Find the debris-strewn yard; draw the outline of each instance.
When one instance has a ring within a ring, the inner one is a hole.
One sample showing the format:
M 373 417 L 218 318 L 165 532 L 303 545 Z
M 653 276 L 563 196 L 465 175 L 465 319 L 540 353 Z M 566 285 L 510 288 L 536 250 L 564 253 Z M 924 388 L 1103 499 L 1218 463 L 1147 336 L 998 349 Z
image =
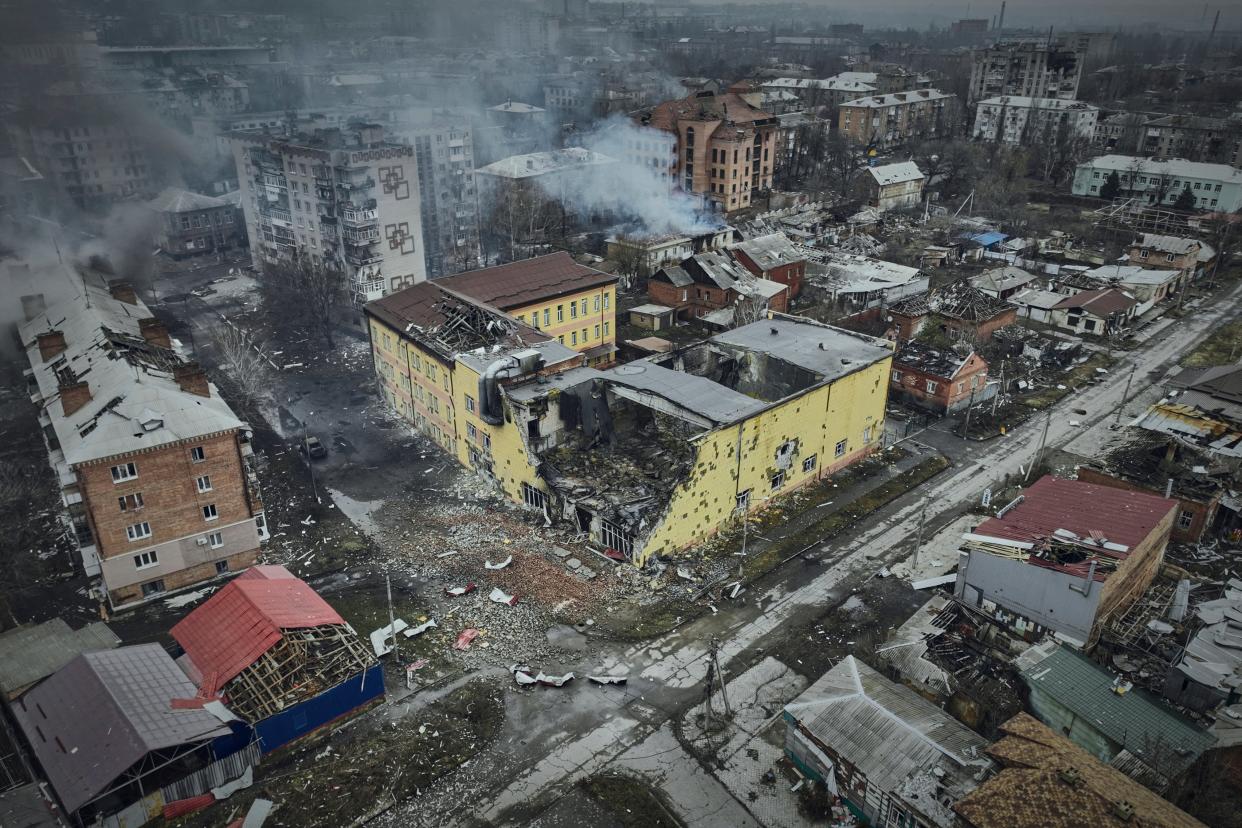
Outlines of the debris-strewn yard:
M 615 775 L 601 775 L 584 780 L 580 785 L 587 795 L 611 815 L 623 828 L 679 828 L 682 824 L 661 801 L 657 792 L 649 785 L 633 778 Z
M 233 816 L 243 815 L 253 799 L 266 798 L 275 804 L 267 825 L 291 828 L 336 828 L 356 824 L 398 802 L 417 796 L 437 780 L 460 768 L 492 741 L 505 718 L 501 693 L 480 680 L 463 686 L 425 708 L 396 719 L 381 707 L 320 737 L 264 758 L 255 785 L 212 807 L 173 824 L 196 828 L 223 825 Z

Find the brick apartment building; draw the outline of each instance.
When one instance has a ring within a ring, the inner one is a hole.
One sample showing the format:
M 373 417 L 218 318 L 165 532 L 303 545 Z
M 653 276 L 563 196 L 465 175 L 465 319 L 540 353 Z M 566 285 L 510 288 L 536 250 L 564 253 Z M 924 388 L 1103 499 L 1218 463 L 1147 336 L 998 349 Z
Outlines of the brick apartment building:
M 45 439 L 87 575 L 100 576 L 104 593 L 112 608 L 130 605 L 251 566 L 268 531 L 246 430 L 197 364 L 184 360 L 164 327 L 126 284 L 114 281 L 108 286 L 94 273 L 84 275 L 84 295 L 68 299 L 34 315 L 18 329 L 31 367 L 31 393 L 41 406 Z
M 866 97 L 842 103 L 838 112 L 838 127 L 844 136 L 858 144 L 884 149 L 898 146 L 911 141 L 945 137 L 952 133 L 956 120 L 957 96 L 934 89 L 920 89 L 913 91 Z
M 760 109 L 736 90 L 721 94 L 705 91 L 678 100 L 666 101 L 635 116 L 638 123 L 673 135 L 676 140 L 672 179 L 686 192 L 700 195 L 718 211 L 726 213 L 750 207 L 755 194 L 771 189 L 774 170 L 778 121 L 774 116 Z M 758 99 L 759 93 L 750 96 Z

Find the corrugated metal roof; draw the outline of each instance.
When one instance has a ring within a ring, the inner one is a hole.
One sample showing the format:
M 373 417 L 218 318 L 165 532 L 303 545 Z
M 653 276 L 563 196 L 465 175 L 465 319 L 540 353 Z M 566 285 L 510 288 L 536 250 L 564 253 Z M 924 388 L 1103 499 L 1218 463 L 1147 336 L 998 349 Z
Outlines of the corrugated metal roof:
M 57 618 L 38 625 L 28 625 L 7 631 L 0 636 L 0 691 L 10 695 L 51 675 L 81 653 L 116 648 L 121 641 L 103 622 L 95 622 L 77 630 L 72 630 L 63 619 Z
M 458 274 L 436 280 L 436 284 L 464 294 L 478 301 L 505 311 L 592 288 L 617 283 L 618 277 L 578 263 L 567 252 L 559 251 L 554 253 L 525 260 Z
M 307 584 L 294 576 L 281 566 L 261 566 L 252 568 L 228 584 L 174 626 L 170 633 L 183 648 L 204 680 L 213 686 L 202 688 L 212 693 L 244 670 L 281 639 L 282 630 L 346 624 L 337 612 Z
M 1141 690 L 1132 689 L 1120 696 L 1112 690 L 1115 676 L 1081 655 L 1061 645 L 1023 670 L 1022 677 L 1031 688 L 1044 692 L 1112 741 L 1122 746 L 1139 758 L 1167 772 L 1174 767 L 1179 772 L 1188 767 L 1215 741 L 1210 734 L 1177 715 L 1171 708 L 1146 696 Z
M 862 772 L 871 784 L 891 793 L 910 778 L 939 767 L 949 782 L 954 775 L 962 785 L 978 770 L 992 766 L 984 752 L 989 743 L 930 702 L 903 686 L 893 683 L 852 656 L 848 656 L 784 708 L 807 732 Z
M 108 785 L 147 753 L 180 745 L 197 743 L 230 733 L 214 715 L 202 709 L 174 709 L 170 702 L 176 698 L 193 698 L 197 689 L 159 644 L 146 644 L 80 655 L 37 687 L 30 690 L 12 709 L 48 778 L 68 810 L 75 811 L 106 789 Z
M 975 534 L 1028 542 L 1050 536 L 1058 529 L 1070 530 L 1082 538 L 1089 538 L 1093 531 L 1101 532 L 1108 541 L 1124 545 L 1132 549 L 1144 540 L 1174 507 L 1175 502 L 1153 495 L 1058 478 L 1047 475 L 1023 491 L 1024 501 L 1000 518 L 990 518 L 975 529 Z

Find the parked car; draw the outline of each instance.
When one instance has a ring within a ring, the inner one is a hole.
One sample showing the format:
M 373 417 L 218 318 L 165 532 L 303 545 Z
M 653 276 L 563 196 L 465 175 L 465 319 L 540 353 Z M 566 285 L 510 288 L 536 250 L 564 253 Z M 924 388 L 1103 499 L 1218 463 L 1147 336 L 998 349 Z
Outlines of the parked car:
M 307 436 L 300 447 L 302 452 L 306 454 L 313 459 L 321 459 L 327 456 L 328 450 L 316 436 Z

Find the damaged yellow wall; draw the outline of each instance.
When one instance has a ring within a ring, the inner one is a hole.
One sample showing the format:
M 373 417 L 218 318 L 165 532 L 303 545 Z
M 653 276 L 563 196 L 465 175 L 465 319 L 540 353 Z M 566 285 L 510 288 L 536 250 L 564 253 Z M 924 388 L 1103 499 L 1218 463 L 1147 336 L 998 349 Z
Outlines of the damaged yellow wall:
M 891 357 L 878 363 L 768 409 L 738 425 L 722 427 L 699 437 L 696 461 L 687 479 L 675 489 L 663 516 L 648 537 L 635 562 L 641 565 L 652 555 L 678 552 L 709 536 L 734 517 L 739 494 L 750 490 L 749 509 L 761 509 L 769 500 L 824 477 L 881 447 Z M 772 487 L 772 476 L 778 472 L 777 454 L 782 445 L 791 440 L 798 441 L 780 487 Z M 740 429 L 741 444 L 740 480 L 737 456 Z M 804 464 L 814 456 L 813 468 L 804 469 Z

